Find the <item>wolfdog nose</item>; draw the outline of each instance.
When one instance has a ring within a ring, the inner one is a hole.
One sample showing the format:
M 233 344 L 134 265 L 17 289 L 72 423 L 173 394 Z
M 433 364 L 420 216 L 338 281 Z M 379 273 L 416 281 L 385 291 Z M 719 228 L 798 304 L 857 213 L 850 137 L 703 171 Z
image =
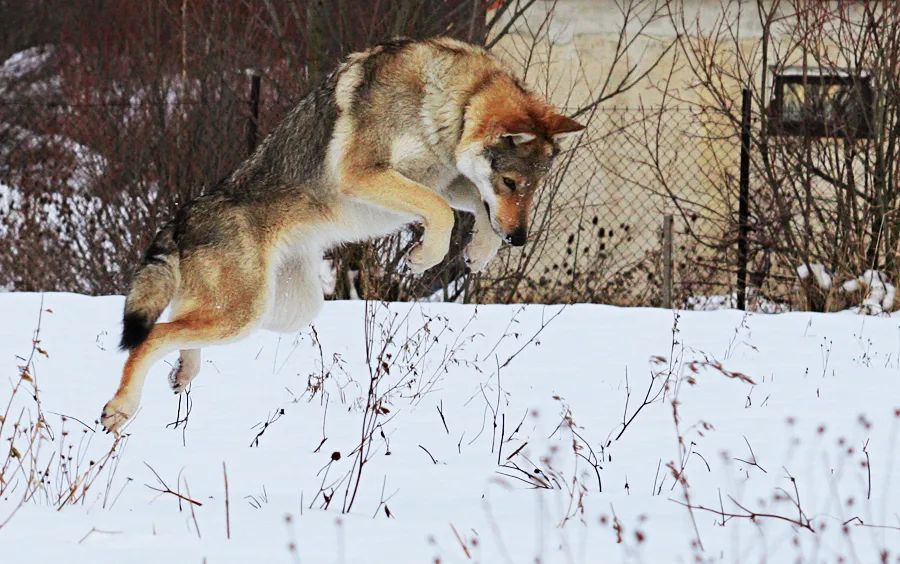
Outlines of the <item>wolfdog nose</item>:
M 507 241 L 512 245 L 517 247 L 525 245 L 527 238 L 527 230 L 524 228 L 518 228 L 513 232 L 506 237 Z

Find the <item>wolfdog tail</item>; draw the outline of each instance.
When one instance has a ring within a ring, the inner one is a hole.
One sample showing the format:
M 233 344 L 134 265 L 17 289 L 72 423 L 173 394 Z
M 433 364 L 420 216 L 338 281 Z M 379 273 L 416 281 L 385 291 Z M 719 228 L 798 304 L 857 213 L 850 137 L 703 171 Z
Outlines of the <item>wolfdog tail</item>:
M 174 238 L 174 225 L 168 224 L 159 231 L 147 252 L 142 265 L 136 274 L 131 288 L 126 299 L 123 320 L 123 329 L 120 347 L 124 350 L 132 350 L 146 340 L 156 321 L 173 298 L 179 282 L 179 253 Z

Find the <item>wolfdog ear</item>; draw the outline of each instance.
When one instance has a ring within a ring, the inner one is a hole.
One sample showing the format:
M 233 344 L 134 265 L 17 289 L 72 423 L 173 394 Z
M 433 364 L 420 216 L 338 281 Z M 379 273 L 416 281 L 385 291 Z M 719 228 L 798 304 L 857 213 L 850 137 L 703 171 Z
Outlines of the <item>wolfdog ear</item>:
M 515 146 L 530 142 L 536 138 L 536 135 L 532 133 L 520 132 L 522 133 L 505 133 L 501 134 L 501 137 L 507 139 L 508 142 Z
M 497 117 L 496 123 L 499 133 L 499 137 L 501 141 L 506 141 L 512 147 L 527 143 L 535 139 L 536 137 L 535 127 L 531 120 L 525 116 L 517 113 L 513 113 Z
M 549 117 L 545 118 L 545 123 L 549 135 L 557 142 L 575 135 L 583 130 L 585 126 L 568 117 L 553 112 Z

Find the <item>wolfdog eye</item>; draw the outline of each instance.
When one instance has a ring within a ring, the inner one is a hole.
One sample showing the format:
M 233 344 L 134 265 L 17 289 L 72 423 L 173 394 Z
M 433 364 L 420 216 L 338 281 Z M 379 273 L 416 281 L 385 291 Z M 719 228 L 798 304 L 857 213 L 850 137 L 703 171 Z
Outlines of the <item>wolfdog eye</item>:
M 512 191 L 516 190 L 517 186 L 516 182 L 512 179 L 508 177 L 503 177 L 503 181 L 504 185 Z

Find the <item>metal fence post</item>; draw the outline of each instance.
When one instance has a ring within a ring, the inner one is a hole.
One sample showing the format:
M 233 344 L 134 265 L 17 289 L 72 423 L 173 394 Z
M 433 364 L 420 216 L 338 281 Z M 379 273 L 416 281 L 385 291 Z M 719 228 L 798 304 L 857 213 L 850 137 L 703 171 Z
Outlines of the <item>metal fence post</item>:
M 258 141 L 258 126 L 259 106 L 261 78 L 259 74 L 253 73 L 251 77 L 249 104 L 250 113 L 250 117 L 247 128 L 247 138 L 248 154 L 252 153 L 255 149 Z
M 749 89 L 742 89 L 742 108 L 739 193 L 737 273 L 737 309 L 746 310 L 747 270 L 748 257 L 749 213 L 749 177 L 751 130 L 751 95 Z
M 673 293 L 673 217 L 670 213 L 664 216 L 663 227 L 663 270 L 662 274 L 663 278 L 663 293 L 662 291 L 663 308 L 672 309 Z

